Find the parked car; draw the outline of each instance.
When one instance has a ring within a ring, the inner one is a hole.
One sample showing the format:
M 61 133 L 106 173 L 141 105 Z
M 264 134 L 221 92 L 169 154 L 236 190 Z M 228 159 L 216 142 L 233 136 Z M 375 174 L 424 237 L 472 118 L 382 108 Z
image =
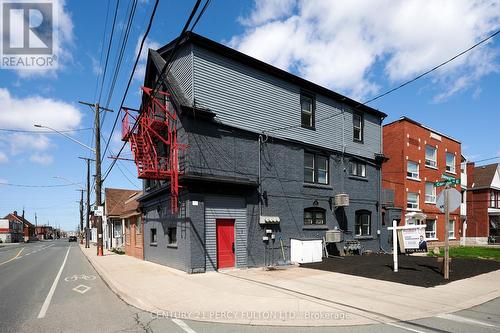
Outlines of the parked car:
M 69 242 L 77 242 L 77 237 L 75 236 L 69 236 Z

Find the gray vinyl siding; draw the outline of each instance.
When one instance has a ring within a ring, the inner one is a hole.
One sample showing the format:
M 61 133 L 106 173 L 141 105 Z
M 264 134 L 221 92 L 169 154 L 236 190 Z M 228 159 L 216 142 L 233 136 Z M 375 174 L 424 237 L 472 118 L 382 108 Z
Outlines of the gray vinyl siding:
M 171 72 L 177 80 L 179 85 L 183 91 L 182 91 L 186 99 L 192 104 L 193 98 L 193 54 L 191 51 L 191 44 L 183 47 L 179 50 L 177 55 L 175 59 L 172 63 Z
M 364 143 L 353 142 L 352 119 L 352 110 L 325 96 L 316 94 L 316 130 L 306 129 L 301 127 L 300 97 L 301 87 L 270 75 L 262 71 L 250 67 L 197 46 L 193 46 L 194 94 L 194 99 L 197 106 L 210 109 L 217 114 L 217 120 L 227 125 L 259 133 L 273 129 L 289 126 L 298 126 L 291 129 L 272 131 L 271 135 L 340 151 L 344 142 L 347 153 L 373 158 L 375 153 L 380 153 L 381 134 L 380 132 L 381 120 L 375 115 L 364 113 Z M 323 121 L 318 120 L 335 114 L 335 116 Z
M 205 199 L 205 234 L 206 256 L 206 271 L 213 271 L 217 269 L 217 252 L 216 229 L 216 218 L 222 218 L 235 219 L 235 245 L 236 267 L 247 267 L 247 238 L 246 207 L 245 200 L 241 198 L 228 197 L 222 196 L 210 196 Z

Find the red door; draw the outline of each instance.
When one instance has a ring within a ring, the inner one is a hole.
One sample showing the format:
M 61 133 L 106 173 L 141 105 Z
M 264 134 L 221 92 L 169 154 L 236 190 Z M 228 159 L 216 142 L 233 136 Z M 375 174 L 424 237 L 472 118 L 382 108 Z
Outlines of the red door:
M 217 260 L 218 268 L 226 268 L 235 266 L 235 254 L 234 231 L 234 227 L 235 219 L 216 219 L 217 241 Z

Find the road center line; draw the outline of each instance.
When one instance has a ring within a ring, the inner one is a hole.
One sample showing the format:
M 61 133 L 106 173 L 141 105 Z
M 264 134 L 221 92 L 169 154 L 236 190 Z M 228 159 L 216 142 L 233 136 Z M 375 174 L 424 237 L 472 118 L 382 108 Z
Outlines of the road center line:
M 412 332 L 417 333 L 427 333 L 427 332 L 415 329 L 405 326 L 394 323 L 386 323 L 386 325 L 391 326 L 402 329 Z
M 191 333 L 196 333 L 196 331 L 195 331 L 188 326 L 185 322 L 179 319 L 173 318 L 172 321 L 173 322 L 179 326 L 182 329 L 186 332 Z
M 69 252 L 71 247 L 68 247 L 65 257 L 57 275 L 56 276 L 47 296 L 38 315 L 38 318 L 44 318 L 46 314 L 46 312 L 49 306 L 54 293 L 61 275 L 64 267 L 66 263 Z
M 454 321 L 463 323 L 476 325 L 486 327 L 495 328 L 499 329 L 500 327 L 489 323 L 473 319 L 452 314 L 443 314 L 435 316 L 438 318 Z
M 18 258 L 20 254 L 21 254 L 24 249 L 24 248 L 25 247 L 21 248 L 19 252 L 16 255 L 16 256 L 4 262 L 0 263 L 0 266 Z

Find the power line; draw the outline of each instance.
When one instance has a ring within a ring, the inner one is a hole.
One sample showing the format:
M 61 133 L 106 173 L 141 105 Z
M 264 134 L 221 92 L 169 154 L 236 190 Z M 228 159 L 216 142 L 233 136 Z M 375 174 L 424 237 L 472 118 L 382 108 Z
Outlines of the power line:
M 417 76 L 412 79 L 405 82 L 385 92 L 355 106 L 356 109 L 362 106 L 365 106 L 370 103 L 398 90 L 412 83 L 436 70 L 470 51 L 480 45 L 486 42 L 494 37 L 500 33 L 500 29 L 492 34 L 478 42 L 472 46 L 456 55 L 434 67 Z M 274 128 L 267 130 L 263 131 L 263 133 L 268 133 L 277 131 L 290 129 L 302 127 L 301 124 L 287 126 Z M 316 120 L 315 124 L 316 123 L 324 121 L 334 117 L 343 113 L 342 111 L 324 117 Z
M 106 54 L 105 62 L 101 83 L 100 91 L 98 101 L 100 104 L 103 89 L 104 87 L 104 83 L 106 75 L 109 57 L 112 46 L 112 44 L 114 33 L 119 4 L 120 0 L 117 0 L 115 8 L 113 21 L 110 36 Z
M 97 96 L 97 90 L 99 86 L 99 79 L 101 75 L 102 64 L 103 58 L 103 52 L 105 39 L 107 27 L 108 19 L 109 14 L 110 0 L 108 0 L 107 4 L 106 13 L 102 37 L 101 50 L 100 54 L 99 71 L 97 76 L 94 94 L 94 100 L 96 100 Z
M 17 184 L 2 182 L 0 182 L 0 185 L 16 187 L 36 188 L 48 188 L 61 187 L 74 186 L 74 184 L 68 184 L 50 185 L 33 185 Z
M 110 133 L 110 136 L 108 140 L 108 144 L 106 144 L 103 154 L 104 157 L 108 148 L 111 137 L 116 127 L 117 122 L 119 118 L 120 113 L 123 106 L 134 75 L 137 66 L 140 58 L 145 41 L 150 31 L 159 2 L 159 0 L 156 0 L 153 8 L 147 28 L 143 37 L 141 41 L 140 48 L 133 66 L 132 71 L 127 84 L 126 88 L 116 115 L 112 129 Z M 125 143 L 120 150 L 119 155 L 123 149 L 125 145 Z M 111 165 L 114 165 L 113 161 Z M 103 180 L 106 178 L 105 176 Z
M 188 28 L 202 0 L 197 0 L 192 10 L 190 15 L 174 45 L 172 50 L 168 61 L 164 65 L 156 82 L 153 86 L 152 96 L 155 96 L 159 83 L 163 81 L 165 73 L 167 73 L 167 69 L 169 66 L 180 44 L 182 36 L 184 35 Z M 108 168 L 103 178 L 103 182 L 107 177 L 116 163 L 117 159 L 120 155 L 128 141 L 124 141 L 124 142 L 117 155 Z M 140 113 L 135 122 L 130 132 L 131 133 L 133 132 L 139 123 L 142 113 Z M 204 6 L 198 17 L 195 21 L 197 23 L 204 12 L 210 0 L 207 0 L 207 2 Z M 118 113 L 113 126 L 112 132 L 109 134 L 112 135 L 116 125 L 118 118 Z M 142 39 L 140 51 L 142 49 L 145 38 Z M 153 18 L 152 15 L 148 28 L 147 32 L 148 32 Z M 125 95 L 124 96 L 120 109 L 121 110 L 123 106 Z M 138 57 L 135 62 L 137 63 Z M 105 152 L 107 148 L 106 146 Z M 155 8 L 156 10 L 156 3 Z M 134 68 L 135 71 L 135 65 Z M 128 91 L 128 85 L 127 88 Z
M 56 132 L 52 131 L 29 130 L 10 129 L 4 128 L 0 128 L 0 131 L 9 132 L 29 133 L 51 134 L 57 134 Z M 93 128 L 80 128 L 78 129 L 58 130 L 58 132 L 65 133 L 67 133 L 81 131 L 91 130 Z

